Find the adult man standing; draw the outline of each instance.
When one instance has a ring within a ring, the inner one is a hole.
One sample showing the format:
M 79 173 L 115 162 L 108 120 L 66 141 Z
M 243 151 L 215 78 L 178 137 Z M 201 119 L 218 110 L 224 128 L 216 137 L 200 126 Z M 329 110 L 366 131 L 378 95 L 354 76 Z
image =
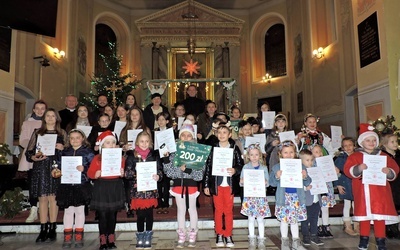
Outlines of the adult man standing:
M 59 111 L 59 113 L 61 120 L 61 128 L 65 130 L 69 122 L 70 123 L 71 122 L 74 116 L 76 107 L 78 103 L 77 97 L 74 95 L 70 94 L 65 97 L 65 102 L 66 108 L 62 110 Z
M 97 121 L 99 116 L 99 115 L 104 113 L 105 106 L 108 104 L 108 100 L 106 95 L 104 94 L 99 94 L 97 98 L 97 102 L 98 108 L 93 110 L 90 114 L 90 121 Z
M 198 94 L 197 87 L 194 85 L 189 85 L 187 89 L 187 93 L 188 97 L 182 102 L 185 108 L 186 114 L 192 114 L 196 115 L 196 117 L 200 114 L 204 112 L 205 108 L 205 102 L 201 99 L 195 96 Z

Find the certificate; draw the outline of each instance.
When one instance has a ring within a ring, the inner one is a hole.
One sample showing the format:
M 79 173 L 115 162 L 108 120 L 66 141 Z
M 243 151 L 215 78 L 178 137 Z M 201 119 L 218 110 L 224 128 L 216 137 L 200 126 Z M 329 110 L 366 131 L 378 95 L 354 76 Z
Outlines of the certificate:
M 174 166 L 179 167 L 185 163 L 187 168 L 194 169 L 201 169 L 203 168 L 208 157 L 210 153 L 212 147 L 207 145 L 192 142 L 188 142 L 178 141 L 177 144 L 177 150 L 174 159 Z
M 275 118 L 275 111 L 265 111 L 267 112 L 262 112 L 262 127 L 268 129 L 272 129 L 274 128 Z
M 176 152 L 176 146 L 175 139 L 174 135 L 173 128 L 169 128 L 169 129 L 162 131 L 155 131 L 158 133 L 155 133 L 155 145 L 158 147 L 154 149 L 159 149 L 159 145 L 165 145 L 167 151 L 171 153 L 174 152 Z M 163 155 L 161 150 L 159 151 L 161 159 L 163 157 L 165 156 Z
M 382 172 L 378 172 L 371 170 L 365 169 L 367 170 L 363 170 L 362 179 L 362 183 L 367 185 L 371 185 L 386 186 L 386 174 L 385 174 Z
M 287 141 L 287 140 L 291 141 L 295 144 L 297 144 L 295 140 L 295 134 L 293 130 L 291 130 L 289 131 L 279 132 L 278 136 L 279 136 L 280 143 L 284 142 L 282 141 Z
M 245 148 L 249 148 L 247 147 L 250 146 L 252 144 L 259 144 L 260 146 L 261 142 L 261 138 L 259 137 L 250 136 L 246 136 L 245 139 Z M 265 134 L 261 134 L 264 135 L 265 138 Z
M 280 159 L 280 170 L 282 170 L 282 174 L 280 178 L 280 183 L 281 187 L 296 188 L 303 188 L 302 166 L 301 160 L 299 159 Z
M 363 163 L 367 165 L 367 169 L 370 170 L 377 172 L 382 172 L 382 168 L 387 166 L 387 160 L 386 156 L 380 155 L 363 155 Z
M 177 126 L 178 130 L 180 130 L 180 128 L 181 128 L 184 121 L 185 117 L 178 117 Z
M 316 163 L 317 167 L 321 168 L 325 182 L 335 181 L 338 180 L 337 174 L 335 168 L 335 167 L 332 156 L 330 155 L 326 155 L 328 156 L 324 156 L 316 158 Z
M 382 170 L 383 167 L 386 167 L 387 163 L 387 159 L 386 156 L 376 155 L 364 155 L 363 158 L 363 163 L 367 165 L 367 169 L 363 170 L 362 181 L 363 184 L 374 185 L 386 186 L 386 174 L 383 173 Z
M 310 190 L 311 195 L 322 194 L 328 193 L 328 191 L 327 186 L 322 173 L 321 168 L 316 167 L 312 167 L 306 169 L 309 176 L 311 177 L 312 181 L 310 185 L 313 187 Z
M 136 139 L 139 133 L 143 131 L 143 129 L 136 129 L 134 130 L 128 130 L 127 133 L 128 131 L 127 136 L 127 140 L 128 142 L 132 142 L 134 145 L 136 141 Z
M 120 138 L 120 134 L 122 130 L 126 125 L 126 122 L 119 121 L 115 121 L 114 131 L 112 131 L 116 134 L 117 138 Z
M 119 176 L 121 175 L 121 171 L 122 153 L 122 148 L 104 148 L 102 149 L 101 158 L 101 177 L 114 176 Z
M 212 175 L 215 176 L 230 176 L 227 172 L 227 168 L 232 168 L 233 156 L 233 148 L 228 148 L 214 147 L 212 163 Z
M 261 139 L 260 140 L 259 145 L 262 152 L 263 154 L 267 153 L 265 151 L 266 137 L 264 133 L 260 134 L 254 134 L 253 137 Z
M 92 129 L 92 126 L 89 126 L 77 125 L 77 129 L 82 130 L 80 131 L 84 132 L 84 133 L 87 138 L 90 134 Z
M 38 135 L 37 139 L 36 148 L 36 154 L 39 150 L 40 151 L 44 154 L 43 155 L 49 156 L 53 156 L 55 153 L 55 147 L 57 139 L 57 134 L 46 134 L 42 135 Z
M 342 137 L 343 133 L 342 131 L 342 127 L 340 126 L 335 126 L 331 125 L 331 142 L 333 149 L 341 147 Z
M 61 174 L 62 172 L 61 179 L 61 184 L 81 184 L 81 172 L 77 170 L 77 166 L 83 165 L 82 164 L 82 156 L 62 156 L 61 159 Z
M 243 172 L 244 185 L 243 188 L 244 193 L 244 197 L 266 197 L 265 179 L 263 170 L 244 169 Z
M 153 175 L 158 173 L 157 172 L 157 162 L 155 161 L 151 161 L 147 162 L 140 162 L 136 163 L 137 184 L 137 191 L 142 192 L 140 191 L 144 191 L 157 190 L 157 181 L 153 179 Z

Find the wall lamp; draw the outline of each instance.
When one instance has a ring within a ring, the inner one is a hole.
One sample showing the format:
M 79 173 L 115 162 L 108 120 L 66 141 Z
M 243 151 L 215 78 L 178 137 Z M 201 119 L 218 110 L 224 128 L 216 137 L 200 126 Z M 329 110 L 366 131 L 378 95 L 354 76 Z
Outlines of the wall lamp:
M 50 66 L 49 60 L 48 60 L 46 56 L 38 56 L 33 58 L 34 59 L 42 59 L 40 62 L 41 66 L 44 67 Z
M 267 84 L 271 83 L 272 76 L 268 73 L 266 73 L 266 75 L 262 77 L 262 82 L 265 83 L 269 83 Z
M 324 57 L 324 49 L 322 47 L 318 47 L 320 48 L 313 50 L 313 58 L 322 59 L 320 58 Z
M 53 53 L 55 58 L 60 59 L 64 58 L 65 56 L 65 52 L 62 50 L 57 49 L 59 48 L 53 48 Z

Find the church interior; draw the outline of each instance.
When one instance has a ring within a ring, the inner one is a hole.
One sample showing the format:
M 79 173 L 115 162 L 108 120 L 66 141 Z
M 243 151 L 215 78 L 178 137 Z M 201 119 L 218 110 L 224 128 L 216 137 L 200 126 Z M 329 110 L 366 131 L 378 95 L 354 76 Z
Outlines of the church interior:
M 314 113 L 320 117 L 319 126 L 323 129 L 333 125 L 342 126 L 345 135 L 356 136 L 358 124 L 392 114 L 396 117 L 399 112 L 399 52 L 398 11 L 400 3 L 395 1 L 355 0 L 226 0 L 220 1 L 198 0 L 90 0 L 74 1 L 68 0 L 48 1 L 42 0 L 28 11 L 12 12 L 12 8 L 29 1 L 20 0 L 2 10 L 11 13 L 0 24 L 1 28 L 0 111 L 0 141 L 13 145 L 13 139 L 17 136 L 25 116 L 29 113 L 35 100 L 42 99 L 58 111 L 64 107 L 64 97 L 69 94 L 79 96 L 90 91 L 92 76 L 99 70 L 98 55 L 101 50 L 101 39 L 114 39 L 118 47 L 118 54 L 122 56 L 122 74 L 131 73 L 142 81 L 133 92 L 142 108 L 149 103 L 149 86 L 164 84 L 163 103 L 169 107 L 185 97 L 184 87 L 191 82 L 198 85 L 203 98 L 217 101 L 218 110 L 227 112 L 230 105 L 238 105 L 244 113 L 255 113 L 260 101 L 269 101 L 273 110 L 287 114 L 293 129 L 298 130 L 301 126 L 305 114 Z M 33 19 L 36 12 L 42 18 L 35 24 L 13 28 L 19 16 L 28 15 Z M 185 62 L 193 69 L 184 71 Z

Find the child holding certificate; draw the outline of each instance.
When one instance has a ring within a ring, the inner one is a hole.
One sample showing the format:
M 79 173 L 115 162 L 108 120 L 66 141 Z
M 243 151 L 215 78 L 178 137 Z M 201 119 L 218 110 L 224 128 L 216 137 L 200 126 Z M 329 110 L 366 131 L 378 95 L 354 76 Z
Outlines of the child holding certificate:
M 251 124 L 247 121 L 245 120 L 243 120 L 239 122 L 238 127 L 239 127 L 238 138 L 236 141 L 237 145 L 238 145 L 242 155 L 245 155 L 246 153 L 246 147 L 245 149 L 246 141 L 246 137 L 251 136 L 253 137 Z
M 198 182 L 203 180 L 204 170 L 204 166 L 200 169 L 193 169 L 185 164 L 181 166 L 176 166 L 174 163 L 174 158 L 179 156 L 174 153 L 172 153 L 163 158 L 163 167 L 165 175 L 172 179 L 173 181 L 172 187 L 170 191 L 171 195 L 175 197 L 177 208 L 177 215 L 178 227 L 177 231 L 178 237 L 178 241 L 177 248 L 184 248 L 186 242 L 188 239 L 188 247 L 196 247 L 196 243 L 198 230 L 198 217 L 196 203 L 196 199 L 199 195 L 198 186 Z M 186 142 L 196 142 L 194 135 L 194 128 L 192 122 L 185 119 L 179 132 L 179 140 Z M 186 211 L 188 211 L 190 219 L 190 227 L 188 232 L 186 232 L 186 227 L 185 222 Z
M 90 208 L 96 210 L 98 214 L 99 229 L 100 237 L 100 245 L 99 249 L 109 249 L 116 248 L 115 241 L 115 232 L 117 212 L 124 208 L 125 196 L 122 178 L 124 175 L 125 158 L 122 157 L 121 162 L 114 162 L 120 169 L 120 174 L 115 176 L 102 176 L 102 149 L 107 148 L 117 148 L 117 139 L 111 131 L 108 130 L 103 132 L 98 136 L 97 141 L 99 145 L 99 150 L 100 154 L 96 155 L 93 159 L 88 170 L 88 177 L 94 180 L 92 198 Z
M 152 232 L 154 218 L 153 217 L 153 210 L 158 204 L 157 200 L 159 195 L 157 189 L 144 191 L 138 191 L 138 186 L 140 179 L 137 178 L 138 166 L 139 168 L 138 162 L 156 162 L 157 170 L 156 168 L 157 173 L 155 173 L 150 177 L 155 181 L 160 181 L 162 178 L 162 168 L 160 164 L 158 153 L 152 149 L 153 144 L 151 140 L 151 136 L 147 131 L 143 131 L 138 134 L 135 143 L 135 150 L 127 152 L 127 155 L 125 171 L 125 179 L 132 180 L 132 184 L 130 188 L 131 200 L 130 209 L 136 210 L 137 218 L 137 240 L 136 249 L 151 249 L 153 230 Z M 145 223 L 146 225 L 146 232 L 145 229 Z
M 257 245 L 258 250 L 265 250 L 264 223 L 264 218 L 271 217 L 271 214 L 267 198 L 265 195 L 265 189 L 264 191 L 264 197 L 244 197 L 242 204 L 241 213 L 246 216 L 248 216 L 248 224 L 249 234 L 248 238 L 249 242 L 249 250 L 255 250 Z M 258 144 L 250 144 L 247 150 L 248 151 L 247 156 L 249 162 L 244 166 L 240 176 L 240 182 L 241 186 L 246 185 L 245 181 L 251 182 L 252 180 L 244 180 L 244 173 L 246 169 L 255 170 L 260 171 L 259 176 L 263 174 L 265 182 L 265 187 L 269 186 L 269 181 L 268 168 L 262 164 L 262 153 L 260 148 Z M 259 236 L 258 239 L 255 236 L 255 219 L 257 219 L 258 229 Z M 256 242 L 258 241 L 258 245 Z
M 318 235 L 320 238 L 324 238 L 328 239 L 333 238 L 333 236 L 330 229 L 329 220 L 329 208 L 330 208 L 336 205 L 335 194 L 334 195 L 333 183 L 330 181 L 326 183 L 328 191 L 326 194 L 321 195 L 322 202 L 321 209 L 321 219 L 322 223 L 323 224 L 318 227 Z M 316 144 L 308 147 L 311 151 L 313 155 L 314 159 L 323 156 L 323 148 L 320 144 Z M 337 172 L 338 173 L 339 173 L 339 169 L 336 168 Z
M 222 176 L 212 175 L 213 162 L 213 150 L 207 159 L 204 178 L 204 193 L 207 195 L 212 195 L 215 208 L 214 214 L 215 230 L 217 235 L 216 240 L 216 247 L 234 247 L 234 243 L 232 238 L 233 222 L 233 205 L 234 201 L 233 188 L 233 175 L 240 176 L 241 171 L 244 164 L 239 147 L 235 145 L 234 140 L 229 140 L 231 136 L 231 132 L 230 123 L 220 122 L 217 131 L 218 142 L 214 145 L 214 149 L 217 147 L 233 149 L 233 156 L 232 165 L 225 170 L 227 175 Z M 225 224 L 223 222 L 223 216 L 224 214 Z M 226 227 L 223 229 L 223 224 Z
M 354 210 L 354 201 L 352 189 L 352 180 L 344 174 L 344 166 L 347 159 L 355 150 L 355 146 L 356 144 L 354 139 L 350 137 L 346 137 L 342 139 L 341 147 L 341 151 L 334 161 L 336 167 L 339 168 L 341 174 L 340 175 L 336 183 L 339 193 L 339 198 L 343 199 L 344 203 L 343 210 L 343 215 L 344 231 L 351 236 L 359 235 L 359 222 L 353 222 L 354 228 L 353 231 L 351 220 L 350 213 L 352 206 Z
M 368 124 L 360 124 L 359 136 L 357 142 L 361 146 L 360 150 L 350 155 L 347 160 L 344 167 L 344 172 L 348 177 L 352 178 L 352 183 L 354 198 L 354 213 L 353 220 L 360 222 L 360 239 L 358 249 L 364 250 L 368 249 L 370 230 L 370 224 L 372 220 L 374 224 L 374 232 L 377 246 L 379 250 L 386 250 L 385 236 L 385 224 L 394 224 L 399 222 L 398 215 L 394 205 L 391 188 L 388 181 L 393 181 L 397 176 L 399 172 L 399 168 L 395 161 L 377 148 L 379 143 L 379 137 L 373 130 L 372 126 Z M 366 178 L 371 175 L 365 171 L 373 172 L 380 179 Z M 367 159 L 372 156 L 385 156 L 381 159 Z M 376 182 L 379 183 L 383 177 L 385 185 L 378 185 L 372 183 Z M 372 165 L 373 161 L 378 163 Z
M 301 229 L 303 237 L 303 245 L 308 246 L 312 243 L 318 246 L 325 245 L 320 239 L 318 235 L 318 219 L 321 206 L 321 195 L 319 194 L 312 195 L 310 191 L 313 185 L 309 185 L 304 187 L 305 191 L 306 206 L 307 212 L 307 219 L 301 222 Z M 312 152 L 307 149 L 304 149 L 299 152 L 300 159 L 302 160 L 302 165 L 308 168 L 316 167 L 316 166 Z
M 44 112 L 42 119 L 42 124 L 39 129 L 35 129 L 27 146 L 25 155 L 27 161 L 33 163 L 32 173 L 30 187 L 30 197 L 37 198 L 39 199 L 39 213 L 41 226 L 41 230 L 36 240 L 37 243 L 55 241 L 57 236 L 56 232 L 57 222 L 58 208 L 56 200 L 56 195 L 60 182 L 60 178 L 53 178 L 51 174 L 52 169 L 59 165 L 61 158 L 61 153 L 67 138 L 66 132 L 60 127 L 61 120 L 58 113 L 54 109 L 50 108 Z M 46 146 L 42 147 L 44 143 Z
M 82 173 L 80 175 L 81 184 L 76 184 L 62 183 L 59 188 L 56 195 L 57 205 L 64 210 L 63 224 L 64 226 L 64 241 L 62 245 L 63 248 L 70 248 L 72 244 L 73 227 L 75 228 L 74 237 L 76 248 L 81 248 L 84 246 L 83 239 L 83 232 L 85 220 L 85 205 L 89 205 L 91 195 L 92 187 L 87 176 L 87 172 L 90 164 L 94 156 L 93 152 L 90 148 L 85 136 L 84 132 L 78 129 L 72 129 L 69 133 L 69 141 L 62 153 L 62 156 L 77 157 L 81 157 L 82 165 L 76 165 L 76 170 Z M 64 168 L 63 163 L 59 167 Z
M 287 130 L 287 120 L 286 116 L 282 114 L 279 114 L 275 116 L 274 123 L 274 131 L 269 134 L 266 138 L 265 151 L 267 155 L 266 158 L 266 162 L 270 169 L 271 168 L 278 163 L 279 163 L 279 156 L 278 154 L 280 141 L 279 138 L 279 133 Z
M 281 250 L 289 250 L 293 249 L 298 250 L 306 250 L 303 246 L 299 237 L 299 228 L 298 223 L 307 219 L 307 212 L 305 202 L 305 192 L 303 188 L 281 187 L 281 180 L 282 172 L 280 162 L 271 169 L 269 180 L 270 180 L 270 185 L 277 187 L 276 194 L 276 200 L 275 215 L 281 223 L 280 230 L 282 238 L 281 241 Z M 280 144 L 280 157 L 283 159 L 296 159 L 297 157 L 296 145 L 291 141 L 286 140 Z M 301 175 L 303 181 L 302 185 L 307 186 L 311 183 L 311 179 L 308 175 L 303 165 L 302 172 L 297 174 Z M 291 247 L 289 241 L 288 234 L 289 224 L 291 229 L 292 239 Z

